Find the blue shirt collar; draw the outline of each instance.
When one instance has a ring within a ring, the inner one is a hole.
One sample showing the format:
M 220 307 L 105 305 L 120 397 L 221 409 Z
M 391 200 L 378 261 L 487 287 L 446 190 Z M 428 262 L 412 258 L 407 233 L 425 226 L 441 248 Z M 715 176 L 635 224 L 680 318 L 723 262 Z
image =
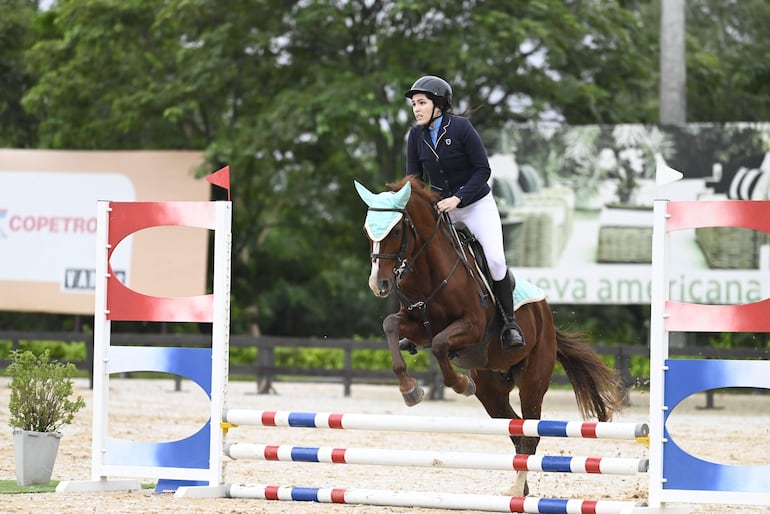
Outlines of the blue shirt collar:
M 435 119 L 430 129 L 430 134 L 434 147 L 437 143 L 437 135 L 443 118 L 443 114 Z

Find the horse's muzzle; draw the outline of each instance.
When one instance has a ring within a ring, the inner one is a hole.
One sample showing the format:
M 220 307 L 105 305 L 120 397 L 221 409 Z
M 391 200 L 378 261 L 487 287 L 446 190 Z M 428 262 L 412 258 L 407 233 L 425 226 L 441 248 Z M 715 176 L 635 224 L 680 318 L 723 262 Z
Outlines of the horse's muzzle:
M 370 280 L 369 285 L 371 289 L 375 296 L 383 298 L 388 296 L 392 289 L 392 281 L 387 279 L 378 279 L 374 280 Z

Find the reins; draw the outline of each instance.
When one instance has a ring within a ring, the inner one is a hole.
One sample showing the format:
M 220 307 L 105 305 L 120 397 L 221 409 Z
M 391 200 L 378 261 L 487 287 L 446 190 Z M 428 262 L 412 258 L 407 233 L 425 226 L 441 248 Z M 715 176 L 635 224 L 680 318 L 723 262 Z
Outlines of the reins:
M 450 281 L 461 261 L 476 284 L 480 295 L 482 295 L 478 280 L 465 254 L 462 242 L 455 229 L 453 224 L 446 214 L 442 214 L 437 217 L 431 233 L 409 259 L 405 258 L 405 253 L 408 246 L 408 231 L 404 230 L 400 247 L 397 253 L 373 253 L 369 256 L 373 261 L 378 258 L 393 259 L 398 264 L 394 269 L 395 280 L 394 287 L 396 295 L 408 311 L 418 310 L 422 316 L 422 321 L 429 343 L 434 338 L 430 322 L 428 318 L 428 305 Z M 414 301 L 405 294 L 400 286 L 400 282 L 405 274 L 410 271 L 414 271 L 414 264 L 420 255 L 428 246 L 434 238 L 442 224 L 446 226 L 447 233 L 452 241 L 452 245 L 456 252 L 457 258 L 446 276 L 426 299 Z M 410 229 L 416 244 L 418 239 L 417 231 L 406 209 L 369 207 L 369 210 L 383 212 L 397 212 L 403 214 L 402 225 Z

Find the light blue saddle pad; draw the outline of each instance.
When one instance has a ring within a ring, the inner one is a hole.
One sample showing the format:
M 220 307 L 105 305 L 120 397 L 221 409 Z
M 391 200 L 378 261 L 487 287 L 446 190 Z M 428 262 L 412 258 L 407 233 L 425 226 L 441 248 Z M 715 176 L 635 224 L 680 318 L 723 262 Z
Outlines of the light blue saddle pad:
M 544 291 L 530 282 L 521 278 L 516 278 L 516 285 L 513 293 L 514 307 L 514 311 L 527 303 L 536 302 L 545 299 L 545 295 Z

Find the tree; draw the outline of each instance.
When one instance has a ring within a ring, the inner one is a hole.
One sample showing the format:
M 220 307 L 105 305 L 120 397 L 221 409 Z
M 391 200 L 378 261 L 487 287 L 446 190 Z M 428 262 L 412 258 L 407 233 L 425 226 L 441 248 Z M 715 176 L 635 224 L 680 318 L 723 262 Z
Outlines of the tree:
M 388 304 L 374 298 L 366 287 L 368 249 L 361 228 L 365 210 L 351 187 L 354 178 L 377 190 L 403 174 L 405 136 L 413 118 L 403 93 L 419 75 L 440 74 L 454 86 L 457 110 L 474 109 L 473 119 L 491 151 L 505 123 L 553 119 L 572 124 L 632 122 L 654 123 L 657 119 L 657 54 L 659 1 L 461 0 L 60 0 L 33 22 L 35 45 L 24 55 L 25 69 L 17 57 L 11 67 L 33 79 L 23 89 L 24 115 L 39 121 L 36 135 L 23 135 L 23 146 L 82 149 L 204 149 L 207 155 L 200 174 L 231 165 L 234 198 L 233 327 L 236 332 L 257 329 L 274 334 L 350 335 L 350 331 L 375 333 Z M 732 97 L 744 103 L 738 113 L 761 104 L 762 70 L 765 61 L 754 61 Z M 695 28 L 687 43 L 715 55 L 730 54 L 734 40 L 713 48 Z M 688 76 L 726 76 L 708 59 L 688 60 Z M 718 95 L 697 89 L 689 108 L 692 119 Z M 732 20 L 744 35 L 760 36 L 758 21 Z M 741 15 L 761 15 L 766 9 L 761 1 L 747 0 Z M 688 9 L 700 8 L 717 0 L 690 0 Z M 0 3 L 0 25 L 9 11 Z M 765 46 L 752 43 L 758 57 Z
M 34 82 L 34 77 L 24 69 L 24 53 L 35 41 L 36 2 L 25 0 L 9 0 L 0 5 L 0 146 L 15 147 L 33 147 L 36 142 L 35 134 L 36 120 L 25 111 L 21 104 L 21 98 Z
M 763 0 L 746 0 L 726 2 L 722 0 L 688 0 L 687 5 L 687 116 L 689 121 L 712 122 L 743 121 L 766 121 L 770 119 L 770 37 L 765 21 L 770 18 L 770 4 Z
M 123 0 L 60 0 L 52 11 L 57 33 L 42 39 L 28 54 L 31 70 L 40 77 L 23 99 L 27 110 L 41 119 L 40 136 L 43 146 L 55 148 L 206 148 L 209 162 L 201 168 L 211 170 L 224 163 L 231 164 L 235 202 L 233 290 L 239 314 L 236 330 L 255 323 L 272 333 L 288 331 L 332 334 L 347 316 L 374 321 L 364 312 L 382 312 L 365 287 L 367 250 L 360 229 L 364 210 L 351 191 L 354 177 L 379 187 L 402 174 L 404 137 L 412 119 L 403 92 L 420 73 L 439 73 L 455 83 L 460 105 L 490 105 L 478 112 L 478 125 L 489 128 L 514 115 L 527 120 L 544 109 L 593 105 L 592 113 L 611 113 L 602 103 L 613 96 L 596 85 L 611 76 L 604 68 L 613 54 L 620 63 L 623 50 L 634 43 L 628 36 L 635 18 L 611 2 L 600 8 L 556 2 L 466 2 L 461 10 L 453 1 L 363 1 L 249 2 L 241 0 Z M 331 322 L 322 306 L 332 303 L 361 306 L 361 312 L 342 312 Z M 524 111 L 514 100 L 524 97 L 533 99 Z M 341 302 L 334 297 L 342 291 L 355 301 Z M 592 44 L 575 44 L 596 31 Z M 356 283 L 359 287 L 339 287 L 338 281 Z

